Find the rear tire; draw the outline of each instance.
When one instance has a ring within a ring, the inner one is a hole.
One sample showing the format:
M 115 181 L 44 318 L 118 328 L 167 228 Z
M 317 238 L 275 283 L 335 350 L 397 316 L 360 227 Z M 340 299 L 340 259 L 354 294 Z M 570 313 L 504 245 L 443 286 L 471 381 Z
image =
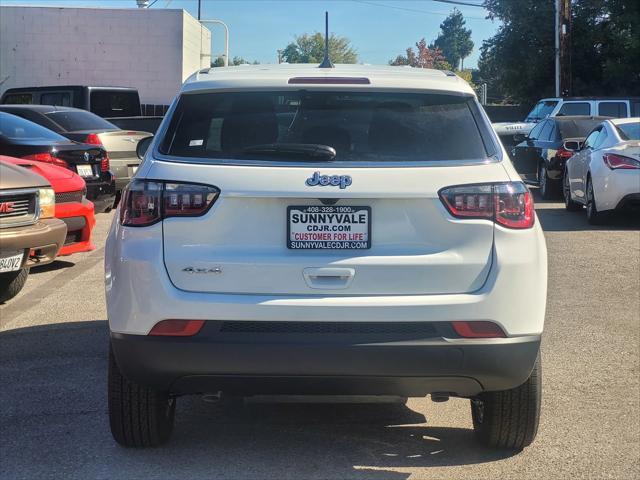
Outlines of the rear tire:
M 586 192 L 587 199 L 586 210 L 588 223 L 592 225 L 602 225 L 608 220 L 609 216 L 608 214 L 598 211 L 594 194 L 592 181 L 589 176 L 587 179 L 587 194 Z
M 559 184 L 558 180 L 551 179 L 548 175 L 545 163 L 544 162 L 540 164 L 538 171 L 538 182 L 541 195 L 543 199 L 549 200 L 553 199 L 557 196 L 559 188 Z
M 566 170 L 563 177 L 563 194 L 565 206 L 566 210 L 572 212 L 577 211 L 581 211 L 583 207 L 581 204 L 576 202 L 572 200 L 571 196 L 569 179 Z
M 510 390 L 493 392 L 486 392 L 471 400 L 471 406 L 474 429 L 477 438 L 483 445 L 496 448 L 521 450 L 532 443 L 536 436 L 538 428 L 541 408 L 542 374 L 541 363 L 539 353 L 532 372 L 525 383 L 520 386 Z
M 127 380 L 122 374 L 115 360 L 111 346 L 109 351 L 108 384 L 108 403 L 110 426 L 113 438 L 121 445 L 127 447 L 152 447 L 161 445 L 169 439 L 173 429 L 175 413 L 175 399 L 170 397 L 168 393 L 156 391 Z
M 25 284 L 29 273 L 29 268 L 25 268 L 12 272 L 4 273 L 0 274 L 0 304 L 16 296 L 21 291 Z

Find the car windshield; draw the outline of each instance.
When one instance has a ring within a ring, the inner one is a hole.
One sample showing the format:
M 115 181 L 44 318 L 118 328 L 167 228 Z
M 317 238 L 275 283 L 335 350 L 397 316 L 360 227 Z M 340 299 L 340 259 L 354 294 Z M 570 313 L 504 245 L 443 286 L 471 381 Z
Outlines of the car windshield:
M 478 125 L 485 125 L 478 116 L 475 100 L 470 97 L 434 94 L 316 91 L 292 91 L 288 92 L 231 93 L 202 93 L 182 95 L 177 105 L 167 132 L 160 146 L 160 152 L 167 155 L 208 159 L 233 159 L 291 161 L 298 159 L 305 161 L 328 147 L 335 150 L 335 154 L 321 156 L 327 161 L 433 161 L 471 159 L 484 159 L 495 153 L 492 142 L 487 129 L 481 132 Z
M 619 133 L 621 138 L 624 140 L 640 140 L 640 122 L 634 122 L 632 123 L 627 123 L 616 125 L 615 126 Z
M 57 111 L 44 114 L 68 132 L 81 131 L 88 130 L 97 131 L 118 130 L 118 127 L 98 116 L 90 112 L 84 111 L 61 111 Z
M 537 103 L 527 116 L 524 122 L 537 122 L 544 119 L 548 117 L 558 103 L 558 101 L 552 100 L 545 100 Z
M 56 142 L 62 142 L 69 143 L 68 139 L 48 129 L 37 124 L 17 116 L 0 111 L 0 136 L 4 137 L 11 140 L 27 140 L 31 141 L 38 140 L 42 140 Z

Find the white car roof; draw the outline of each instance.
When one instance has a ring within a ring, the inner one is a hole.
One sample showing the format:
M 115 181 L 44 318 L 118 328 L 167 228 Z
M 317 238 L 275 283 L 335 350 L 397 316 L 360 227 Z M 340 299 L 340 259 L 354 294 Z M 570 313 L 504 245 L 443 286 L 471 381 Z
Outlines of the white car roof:
M 620 125 L 640 122 L 640 117 L 632 117 L 628 118 L 618 118 L 612 119 L 609 121 L 615 125 Z
M 439 70 L 415 68 L 402 66 L 381 66 L 350 64 L 339 64 L 332 68 L 318 68 L 318 64 L 278 64 L 274 65 L 245 65 L 205 69 L 195 73 L 187 79 L 182 87 L 181 92 L 189 92 L 205 90 L 239 90 L 308 89 L 369 90 L 380 89 L 384 90 L 431 91 L 462 95 L 476 95 L 468 83 L 453 73 Z M 332 79 L 359 78 L 368 79 L 369 83 L 316 83 L 310 82 L 289 84 L 291 78 L 310 78 L 316 81 L 320 79 Z

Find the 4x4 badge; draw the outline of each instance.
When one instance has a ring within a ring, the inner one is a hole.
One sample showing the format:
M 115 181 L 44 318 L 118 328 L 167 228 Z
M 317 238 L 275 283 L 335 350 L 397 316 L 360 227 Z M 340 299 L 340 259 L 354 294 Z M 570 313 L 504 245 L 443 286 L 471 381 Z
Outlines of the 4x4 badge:
M 344 189 L 352 184 L 352 177 L 348 175 L 322 175 L 317 170 L 312 176 L 305 181 L 306 186 L 338 186 L 342 189 Z

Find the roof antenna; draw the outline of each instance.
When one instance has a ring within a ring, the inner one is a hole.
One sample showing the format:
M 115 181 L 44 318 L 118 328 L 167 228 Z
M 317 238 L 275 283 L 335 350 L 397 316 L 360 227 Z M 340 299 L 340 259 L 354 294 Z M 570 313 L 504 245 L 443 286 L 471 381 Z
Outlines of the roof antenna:
M 329 38 L 328 17 L 328 13 L 326 10 L 325 15 L 325 43 L 324 58 L 322 62 L 318 68 L 335 68 L 331 61 L 329 57 Z

